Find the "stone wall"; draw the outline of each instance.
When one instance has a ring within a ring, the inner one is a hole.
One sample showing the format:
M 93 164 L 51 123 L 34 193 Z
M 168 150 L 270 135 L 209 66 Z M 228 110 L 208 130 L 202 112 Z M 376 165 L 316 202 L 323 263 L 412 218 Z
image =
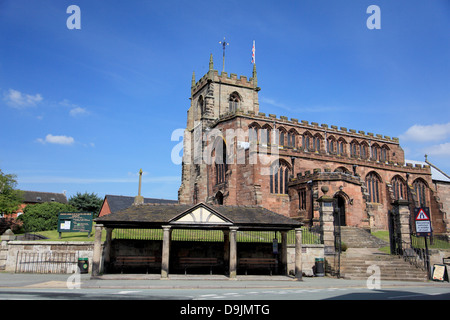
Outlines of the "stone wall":
M 29 254 L 29 256 L 39 254 L 49 254 L 56 255 L 60 254 L 62 258 L 68 253 L 73 253 L 75 258 L 75 262 L 68 267 L 68 273 L 73 273 L 77 271 L 77 258 L 89 258 L 89 272 L 91 271 L 94 242 L 58 241 L 2 241 L 1 245 L 0 260 L 0 268 L 8 272 L 15 272 L 19 256 L 25 254 Z M 32 270 L 34 266 L 30 266 L 30 270 Z

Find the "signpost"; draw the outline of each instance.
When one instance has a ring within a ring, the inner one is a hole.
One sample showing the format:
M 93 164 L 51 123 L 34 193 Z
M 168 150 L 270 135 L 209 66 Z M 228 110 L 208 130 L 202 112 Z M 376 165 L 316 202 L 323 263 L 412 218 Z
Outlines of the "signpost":
M 63 212 L 58 214 L 58 226 L 59 238 L 61 238 L 62 232 L 87 232 L 89 237 L 92 230 L 93 216 L 92 212 L 86 213 L 88 212 Z
M 429 209 L 428 207 L 421 207 L 419 208 L 415 208 L 415 218 L 416 232 L 417 236 L 425 236 L 423 237 L 431 236 L 432 233 Z
M 415 217 L 416 235 L 424 237 L 425 246 L 426 254 L 426 261 L 429 278 L 430 278 L 430 271 L 429 254 L 427 240 L 427 236 L 432 236 L 432 232 L 430 214 L 429 207 L 420 207 L 415 209 Z

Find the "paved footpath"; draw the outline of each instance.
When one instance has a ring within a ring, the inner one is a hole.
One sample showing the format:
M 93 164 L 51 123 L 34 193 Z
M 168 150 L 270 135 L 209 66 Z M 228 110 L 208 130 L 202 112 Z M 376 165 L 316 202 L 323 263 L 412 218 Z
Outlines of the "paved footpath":
M 230 288 L 242 289 L 247 288 L 305 288 L 309 289 L 336 288 L 367 287 L 367 280 L 356 280 L 340 279 L 329 277 L 303 277 L 302 281 L 298 281 L 293 278 L 284 276 L 239 276 L 233 280 L 221 275 L 172 275 L 167 279 L 162 280 L 158 275 L 107 275 L 96 278 L 92 278 L 90 274 L 67 275 L 65 274 L 18 274 L 1 272 L 0 275 L 0 288 L 66 288 L 72 284 L 77 283 L 83 288 L 87 289 L 91 288 L 116 289 L 170 289 L 177 288 L 181 289 L 202 288 L 206 289 L 219 288 L 223 289 Z M 450 282 L 439 282 L 433 281 L 423 282 L 401 281 L 381 281 L 380 286 L 385 288 L 410 286 L 415 287 L 429 286 L 446 287 L 450 288 Z

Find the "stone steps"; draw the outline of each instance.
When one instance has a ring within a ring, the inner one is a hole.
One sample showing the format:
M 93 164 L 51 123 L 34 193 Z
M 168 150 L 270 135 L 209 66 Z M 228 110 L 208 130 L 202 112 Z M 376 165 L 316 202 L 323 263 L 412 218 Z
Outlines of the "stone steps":
M 345 243 L 349 248 L 379 248 L 390 244 L 372 235 L 367 231 L 363 229 L 354 227 L 341 227 L 341 242 Z
M 375 273 L 369 267 L 374 266 L 378 267 L 380 271 L 380 280 L 426 281 L 427 281 L 427 272 L 412 265 L 408 262 L 404 261 L 401 257 L 384 253 L 378 250 L 380 248 L 390 244 L 375 237 L 365 230 L 352 227 L 341 227 L 341 236 L 342 242 L 346 244 L 348 249 L 341 254 L 340 263 L 340 276 L 346 279 L 367 279 Z

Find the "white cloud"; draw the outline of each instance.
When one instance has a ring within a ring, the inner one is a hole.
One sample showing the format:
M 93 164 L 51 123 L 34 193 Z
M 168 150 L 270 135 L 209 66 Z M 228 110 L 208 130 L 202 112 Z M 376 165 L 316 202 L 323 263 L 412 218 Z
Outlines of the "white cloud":
M 72 117 L 74 117 L 82 115 L 88 114 L 88 111 L 84 108 L 78 107 L 74 107 L 76 108 L 71 109 L 69 113 Z
M 46 139 L 38 138 L 37 141 L 43 144 L 47 143 L 65 145 L 72 145 L 75 141 L 73 137 L 63 136 L 65 135 L 59 136 L 55 136 L 51 134 L 49 134 L 44 138 Z
M 75 117 L 89 114 L 88 110 L 70 102 L 69 100 L 65 99 L 59 103 L 62 106 L 70 108 L 70 110 L 69 112 L 70 116 Z
M 39 94 L 33 95 L 21 93 L 21 92 L 13 89 L 9 89 L 9 90 L 4 96 L 4 101 L 10 106 L 17 109 L 21 109 L 35 106 L 35 105 L 43 100 L 42 96 Z
M 407 130 L 404 134 L 400 135 L 400 138 L 406 140 L 411 141 L 422 142 L 437 141 L 445 139 L 450 135 L 450 122 L 445 124 L 420 125 L 414 125 Z
M 440 144 L 431 146 L 424 149 L 424 150 L 427 155 L 436 156 L 450 156 L 450 142 Z

